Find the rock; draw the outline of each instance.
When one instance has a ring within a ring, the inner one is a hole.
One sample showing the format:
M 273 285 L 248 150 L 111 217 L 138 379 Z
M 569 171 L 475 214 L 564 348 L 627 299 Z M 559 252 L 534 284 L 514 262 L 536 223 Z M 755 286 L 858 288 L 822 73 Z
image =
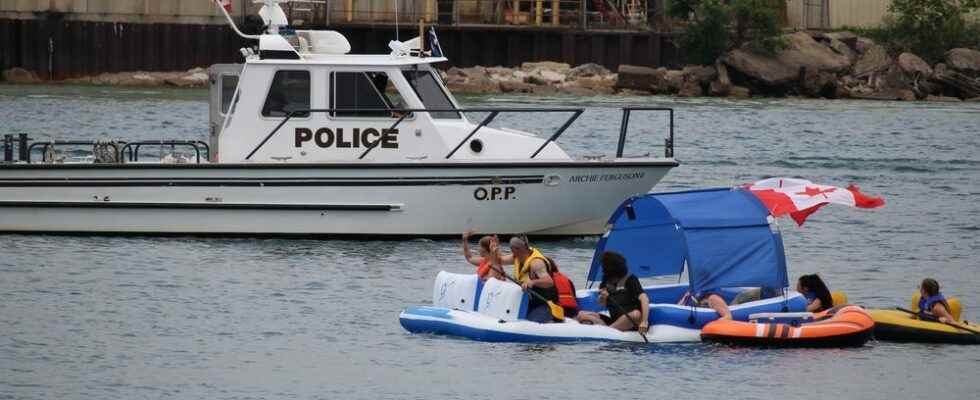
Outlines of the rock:
M 922 80 L 916 82 L 913 89 L 917 94 L 920 99 L 924 99 L 929 95 L 936 95 L 941 94 L 942 90 L 942 85 L 931 81 L 926 80 Z
M 923 59 L 912 53 L 905 52 L 899 55 L 897 62 L 900 69 L 905 73 L 914 78 L 921 77 L 930 77 L 933 73 L 932 68 Z
M 751 79 L 765 86 L 774 87 L 783 86 L 798 80 L 800 67 L 806 67 L 808 71 L 821 72 L 819 71 L 836 72 L 848 68 L 851 64 L 847 57 L 836 53 L 829 48 L 815 41 L 807 33 L 799 32 L 782 36 L 786 39 L 787 46 L 775 56 L 757 53 L 744 46 L 723 56 L 723 62 Z
M 551 85 L 563 82 L 566 78 L 564 74 L 550 70 L 540 69 L 531 73 L 527 80 L 528 83 L 539 85 Z
M 964 100 L 965 102 L 969 102 L 980 103 L 980 97 L 974 97 L 976 98 L 972 98 Z
M 175 78 L 164 79 L 164 83 L 168 85 L 185 88 L 200 87 L 206 87 L 209 79 L 208 74 L 204 72 L 199 72 L 194 74 L 182 76 Z
M 534 90 L 534 85 L 529 84 L 524 82 L 514 81 L 503 81 L 499 83 L 500 90 L 504 93 L 532 93 Z
M 456 74 L 468 78 L 479 78 L 488 76 L 487 68 L 480 66 L 473 66 L 475 67 L 463 68 L 454 68 L 449 71 L 451 76 L 454 69 L 455 69 Z
M 802 94 L 812 97 L 832 98 L 836 96 L 837 90 L 837 85 L 838 81 L 836 75 L 826 72 L 813 72 L 807 71 L 805 75 L 801 86 Z
M 975 77 L 980 75 L 980 51 L 963 48 L 958 48 L 948 51 L 945 55 L 945 59 L 947 66 L 959 72 Z
M 584 78 L 569 82 L 562 86 L 567 87 L 576 86 L 588 89 L 600 94 L 610 94 L 615 92 L 615 86 L 616 80 L 597 76 L 596 77 Z
M 498 93 L 500 90 L 500 83 L 493 81 L 487 77 L 471 79 L 460 82 L 447 83 L 447 85 L 452 92 L 456 93 L 481 94 Z
M 655 86 L 663 81 L 664 72 L 660 69 L 655 69 L 647 67 L 628 65 L 624 64 L 619 66 L 615 87 L 621 89 L 628 89 L 644 91 L 649 91 Z
M 717 77 L 717 72 L 714 67 L 708 66 L 686 66 L 682 71 L 684 75 L 686 75 L 688 80 L 692 79 L 700 85 L 707 85 Z
M 532 92 L 535 94 L 544 95 L 552 95 L 558 93 L 558 89 L 554 86 L 545 86 L 533 86 Z
M 736 98 L 747 98 L 751 97 L 751 92 L 748 88 L 740 86 L 732 86 L 730 90 L 729 96 Z
M 859 37 L 855 43 L 853 47 L 859 54 L 863 54 L 872 47 L 876 45 L 876 42 L 869 38 Z
M 900 90 L 899 93 L 900 99 L 903 101 L 916 101 L 917 97 L 915 93 L 911 90 Z
M 717 73 L 717 79 L 711 82 L 709 86 L 708 94 L 712 96 L 718 96 L 720 97 L 727 96 L 730 92 L 732 84 L 730 78 L 727 68 L 723 63 L 717 62 L 715 66 Z
M 882 74 L 879 75 L 876 81 L 879 89 L 907 90 L 911 90 L 913 87 L 914 80 L 909 77 L 898 65 L 893 65 Z
M 548 61 L 543 61 L 541 62 L 524 62 L 521 66 L 521 70 L 530 73 L 537 70 L 546 70 L 553 71 L 561 73 L 567 73 L 571 68 L 570 64 Z
M 588 88 L 572 85 L 567 86 L 563 86 L 559 88 L 559 92 L 564 94 L 568 94 L 576 96 L 586 97 L 591 96 L 596 96 L 600 94 Z
M 689 79 L 684 82 L 679 90 L 677 95 L 680 97 L 700 97 L 704 95 L 703 89 L 699 82 L 694 79 Z
M 858 37 L 854 33 L 847 31 L 842 31 L 838 32 L 830 32 L 823 35 L 832 41 L 838 41 L 844 43 L 852 49 L 856 50 L 858 41 Z
M 972 78 L 942 64 L 937 64 L 932 77 L 933 80 L 943 84 L 948 88 L 958 93 L 964 98 L 980 97 L 980 80 Z
M 926 98 L 926 101 L 933 102 L 961 102 L 962 100 L 958 98 L 953 97 L 941 96 L 933 96 L 931 95 Z
M 859 55 L 852 47 L 841 41 L 836 39 L 831 39 L 828 46 L 837 53 L 844 56 L 848 58 L 849 61 L 853 63 L 857 59 Z
M 626 88 L 627 89 L 621 89 L 616 92 L 616 94 L 626 96 L 641 96 L 650 95 L 650 91 L 643 91 Z
M 11 83 L 19 83 L 23 84 L 28 83 L 35 83 L 40 82 L 39 77 L 32 71 L 21 68 L 12 68 L 2 72 L 2 80 Z
M 892 61 L 884 47 L 879 45 L 873 45 L 863 53 L 854 65 L 853 70 L 854 76 L 858 78 L 864 78 L 876 73 L 884 72 L 892 65 Z
M 677 70 L 667 70 L 664 76 L 664 80 L 662 84 L 663 90 L 658 93 L 678 93 L 686 79 L 683 71 Z
M 576 67 L 569 70 L 567 74 L 567 79 L 576 79 L 585 77 L 602 76 L 609 75 L 611 72 L 603 66 L 593 63 L 587 63 Z

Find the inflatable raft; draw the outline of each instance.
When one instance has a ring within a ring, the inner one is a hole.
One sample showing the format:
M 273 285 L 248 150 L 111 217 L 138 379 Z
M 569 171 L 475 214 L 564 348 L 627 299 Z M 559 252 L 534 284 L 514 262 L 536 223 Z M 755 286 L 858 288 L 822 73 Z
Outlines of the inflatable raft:
M 980 332 L 980 325 L 960 320 L 962 308 L 960 301 L 955 298 L 948 298 L 947 301 L 950 307 L 950 314 L 957 320 L 957 324 L 964 326 L 968 329 L 957 328 L 950 325 L 936 321 L 920 320 L 914 313 L 918 312 L 919 293 L 915 293 L 911 299 L 911 312 L 898 310 L 873 309 L 868 311 L 875 322 L 875 339 L 885 341 L 931 343 L 966 344 L 980 344 L 980 335 L 969 330 Z
M 432 306 L 407 307 L 399 316 L 400 323 L 408 332 L 447 335 L 488 342 L 528 342 L 543 343 L 554 342 L 599 341 L 645 342 L 637 332 L 623 332 L 604 326 L 581 324 L 569 317 L 564 322 L 543 324 L 525 320 L 529 297 L 518 285 L 493 279 L 481 283 L 476 275 L 450 273 L 442 270 L 437 276 L 433 289 Z M 670 304 L 651 304 L 649 322 L 650 328 L 645 340 L 653 343 L 696 342 L 701 340 L 700 327 L 719 317 L 713 309 L 681 306 Z M 792 292 L 785 296 L 755 301 L 731 307 L 734 317 L 747 319 L 751 313 L 772 312 L 805 307 L 805 299 L 798 293 Z M 675 301 L 686 291 L 687 285 L 663 285 L 643 288 L 652 301 Z M 579 290 L 577 295 L 580 306 L 587 310 L 604 311 L 595 302 L 596 290 Z M 738 289 L 726 289 L 726 297 L 738 295 Z
M 864 345 L 871 337 L 875 324 L 870 315 L 861 306 L 847 305 L 815 314 L 807 313 L 778 313 L 753 315 L 750 322 L 726 320 L 716 320 L 706 325 L 702 330 L 701 337 L 703 341 L 742 346 L 775 347 L 859 347 Z

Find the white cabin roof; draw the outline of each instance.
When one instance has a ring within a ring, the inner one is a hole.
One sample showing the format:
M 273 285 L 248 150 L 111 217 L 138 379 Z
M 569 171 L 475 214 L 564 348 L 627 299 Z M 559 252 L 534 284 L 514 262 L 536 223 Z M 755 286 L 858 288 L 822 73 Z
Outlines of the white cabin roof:
M 384 54 L 362 55 L 354 55 L 346 54 L 342 55 L 326 54 L 301 54 L 302 59 L 296 60 L 270 59 L 263 60 L 255 59 L 251 59 L 246 62 L 253 64 L 272 64 L 317 65 L 372 66 L 401 66 L 423 64 L 431 64 L 449 61 L 444 57 L 428 57 L 396 56 Z

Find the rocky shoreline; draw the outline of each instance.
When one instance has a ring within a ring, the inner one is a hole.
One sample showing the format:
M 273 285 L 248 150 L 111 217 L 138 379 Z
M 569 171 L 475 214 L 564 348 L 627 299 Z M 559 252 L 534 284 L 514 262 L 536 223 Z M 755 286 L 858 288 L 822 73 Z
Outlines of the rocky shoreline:
M 972 49 L 952 49 L 946 53 L 944 62 L 931 65 L 912 53 L 903 53 L 894 58 L 882 45 L 848 32 L 821 33 L 798 32 L 784 35 L 785 48 L 774 54 L 762 54 L 745 47 L 730 51 L 710 66 L 688 66 L 678 70 L 621 65 L 615 73 L 597 64 L 586 64 L 574 67 L 558 62 L 527 62 L 516 68 L 486 67 L 450 68 L 441 74 L 451 92 L 459 94 L 486 94 L 503 93 L 588 96 L 613 95 L 672 95 L 682 97 L 778 97 L 795 96 L 812 98 L 958 102 L 963 101 L 980 101 L 980 51 Z M 209 78 L 206 69 L 197 68 L 184 72 L 136 72 L 106 73 L 91 77 L 66 80 L 62 83 L 129 86 L 207 87 Z M 16 68 L 2 72 L 3 81 L 18 83 L 42 83 L 32 72 Z

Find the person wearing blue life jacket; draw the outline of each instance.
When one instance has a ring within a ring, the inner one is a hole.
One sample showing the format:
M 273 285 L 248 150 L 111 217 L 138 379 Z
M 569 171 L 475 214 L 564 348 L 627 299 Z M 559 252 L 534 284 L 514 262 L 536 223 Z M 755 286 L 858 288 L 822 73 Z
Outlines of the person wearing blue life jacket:
M 797 287 L 797 291 L 805 297 L 807 301 L 806 311 L 813 313 L 824 311 L 833 307 L 833 298 L 828 288 L 822 279 L 816 274 L 810 274 L 808 275 L 802 275 L 798 280 Z
M 939 283 L 935 279 L 927 278 L 922 281 L 920 288 L 919 313 L 919 319 L 924 320 L 937 320 L 944 323 L 950 322 L 954 322 L 955 320 L 950 313 L 950 307 L 945 298 L 940 291 Z

